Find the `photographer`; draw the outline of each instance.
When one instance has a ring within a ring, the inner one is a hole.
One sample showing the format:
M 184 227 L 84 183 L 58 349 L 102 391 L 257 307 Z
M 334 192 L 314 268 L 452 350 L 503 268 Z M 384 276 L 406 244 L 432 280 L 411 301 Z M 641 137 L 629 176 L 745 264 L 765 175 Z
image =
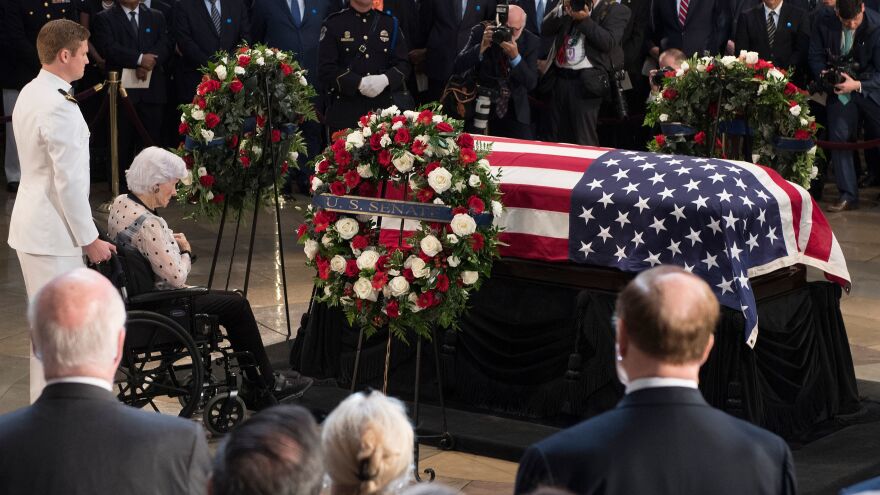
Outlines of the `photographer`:
M 488 127 L 491 135 L 524 139 L 534 139 L 530 121 L 531 117 L 527 93 L 536 87 L 538 79 L 537 60 L 539 41 L 537 36 L 524 30 L 526 15 L 522 7 L 511 5 L 505 22 L 493 25 L 486 22 L 476 25 L 471 31 L 468 43 L 455 60 L 454 73 L 461 74 L 473 70 L 478 86 L 492 89 L 495 97 L 491 106 Z
M 828 96 L 826 104 L 828 118 L 829 140 L 835 142 L 846 142 L 857 136 L 859 117 L 864 118 L 866 134 L 877 135 L 880 130 L 880 14 L 871 10 L 866 11 L 862 0 L 838 0 L 835 9 L 826 9 L 817 15 L 811 38 L 808 60 L 813 78 L 822 83 Z M 839 192 L 839 202 L 828 207 L 828 211 L 835 212 L 858 208 L 858 191 L 852 151 L 832 150 L 831 159 Z
M 541 85 L 545 93 L 549 95 L 550 104 L 551 136 L 554 141 L 598 146 L 596 126 L 601 102 L 610 91 L 612 63 L 611 56 L 613 50 L 619 47 L 630 16 L 629 9 L 613 0 L 566 0 L 548 15 L 543 23 L 542 34 L 555 36 L 554 46 L 555 58 Z
M 667 71 L 677 71 L 681 69 L 682 65 L 687 59 L 684 53 L 680 49 L 670 48 L 661 53 L 658 60 L 659 69 L 652 69 L 649 73 L 649 81 L 651 89 L 651 96 L 656 95 L 662 88 L 662 81 Z

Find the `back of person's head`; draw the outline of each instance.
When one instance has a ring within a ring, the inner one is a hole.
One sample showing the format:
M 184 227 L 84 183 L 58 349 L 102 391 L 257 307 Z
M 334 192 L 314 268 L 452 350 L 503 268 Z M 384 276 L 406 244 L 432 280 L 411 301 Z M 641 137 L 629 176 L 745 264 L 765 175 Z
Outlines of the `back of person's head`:
M 255 415 L 231 433 L 220 448 L 215 458 L 210 486 L 212 495 L 317 495 L 322 488 L 323 474 L 320 435 L 318 427 L 311 414 L 301 406 L 281 405 L 264 410 Z
M 183 179 L 189 177 L 184 160 L 175 154 L 159 147 L 152 146 L 144 149 L 136 156 L 126 173 L 126 181 L 129 189 L 136 194 L 154 193 L 158 185 L 175 180 Z
M 640 273 L 620 293 L 617 300 L 616 313 L 625 329 L 630 342 L 642 352 L 662 362 L 678 365 L 700 361 L 715 330 L 720 314 L 719 303 L 706 282 L 676 266 L 664 265 Z
M 413 460 L 413 445 L 414 433 L 402 403 L 398 399 L 389 398 L 378 392 L 359 392 L 351 395 L 337 406 L 323 423 L 322 441 L 325 455 L 325 467 L 333 485 L 334 493 L 356 494 L 365 495 L 391 492 L 400 488 L 407 482 Z
M 57 277 L 51 281 L 36 294 L 29 305 L 28 314 L 35 354 L 42 362 L 46 378 L 81 375 L 94 376 L 112 374 L 118 362 L 121 341 L 124 337 L 125 307 L 115 287 L 103 276 L 92 270 L 81 268 Z
M 845 20 L 849 20 L 853 19 L 863 11 L 863 0 L 837 0 L 835 8 L 840 18 Z
M 682 50 L 675 48 L 668 48 L 661 53 L 658 59 L 660 62 L 661 68 L 664 66 L 671 66 L 676 68 L 680 67 L 683 62 L 687 60 L 687 57 Z
M 51 65 L 55 60 L 57 55 L 62 49 L 66 49 L 73 53 L 75 53 L 82 43 L 89 38 L 89 31 L 80 24 L 70 20 L 64 19 L 58 19 L 47 22 L 40 30 L 37 37 L 36 44 L 37 51 L 40 62 L 45 65 Z
M 433 482 L 429 483 L 422 483 L 411 486 L 400 493 L 400 495 L 456 495 L 457 491 L 446 485 L 444 485 L 439 482 Z

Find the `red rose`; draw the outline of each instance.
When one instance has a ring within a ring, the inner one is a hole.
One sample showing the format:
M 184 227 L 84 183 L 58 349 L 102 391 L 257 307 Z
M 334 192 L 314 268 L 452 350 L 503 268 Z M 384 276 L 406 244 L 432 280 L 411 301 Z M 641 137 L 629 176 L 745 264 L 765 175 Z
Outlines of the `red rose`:
M 241 67 L 247 67 L 247 66 L 250 62 L 250 57 L 245 55 L 240 55 L 238 58 L 238 65 Z
M 467 214 L 468 212 L 467 208 L 465 208 L 460 206 L 458 207 L 453 208 L 452 213 L 453 216 L 459 214 Z
M 485 209 L 485 204 L 480 198 L 473 194 L 468 200 L 468 208 L 476 214 L 481 214 Z
M 364 235 L 356 235 L 351 241 L 351 245 L 352 249 L 362 250 L 366 248 L 369 244 L 368 238 Z
M 410 142 L 411 137 L 409 131 L 406 127 L 402 127 L 395 132 L 394 140 L 395 144 L 404 145 Z
M 411 269 L 407 268 L 402 272 L 402 276 L 410 283 L 412 283 L 415 279 Z
M 793 100 L 791 100 L 788 102 L 790 107 L 791 108 L 798 105 L 798 102 Z
M 371 117 L 374 113 L 370 112 L 369 113 L 365 115 L 360 117 L 359 122 L 361 125 L 361 127 L 367 127 L 370 125 L 370 121 Z
M 434 170 L 440 167 L 440 163 L 436 161 L 429 163 L 424 170 L 423 174 L 426 176 L 432 172 Z
M 674 99 L 678 96 L 678 92 L 675 89 L 671 88 L 666 88 L 662 93 L 662 97 L 665 99 L 670 100 Z
M 329 227 L 329 223 L 333 221 L 333 217 L 327 211 L 323 210 L 319 210 L 314 216 L 313 221 L 315 228 L 315 232 L 323 232 Z
M 215 179 L 212 175 L 208 174 L 201 177 L 199 179 L 200 184 L 206 188 L 210 188 L 214 185 Z
M 282 72 L 284 76 L 288 76 L 293 72 L 292 68 L 288 65 L 284 63 L 281 63 L 280 67 Z
M 432 306 L 437 303 L 435 296 L 433 292 L 429 290 L 419 295 L 417 301 L 418 306 L 424 308 L 428 308 Z
M 420 112 L 416 120 L 418 123 L 426 126 L 432 124 L 433 114 L 431 111 L 426 109 Z
M 347 151 L 343 150 L 334 153 L 334 158 L 338 165 L 342 167 L 347 167 L 351 163 L 352 157 L 351 153 Z
M 785 87 L 784 90 L 784 94 L 788 96 L 794 95 L 795 94 L 799 92 L 799 88 L 797 86 L 790 82 L 788 82 Z
M 319 278 L 326 281 L 329 277 L 330 271 L 329 261 L 326 260 L 319 256 L 316 256 L 316 266 L 317 264 Z
M 761 81 L 765 80 L 765 76 L 764 76 L 760 74 L 756 74 L 754 77 L 754 79 Z
M 203 111 L 206 107 L 206 101 L 204 98 L 198 97 L 196 99 L 196 104 L 199 109 L 203 109 Z
M 325 159 L 318 163 L 317 171 L 322 174 L 327 173 L 329 169 L 329 162 Z
M 247 53 L 249 49 L 249 47 L 245 46 L 239 48 L 238 53 L 243 54 L 243 53 Z
M 411 152 L 415 155 L 422 156 L 427 148 L 427 144 L 420 140 L 414 140 L 411 146 Z
M 460 158 L 464 164 L 469 164 L 474 162 L 477 160 L 477 156 L 475 152 L 472 148 L 462 148 L 460 151 Z
M 698 144 L 705 144 L 706 136 L 705 132 L 703 131 L 699 131 L 694 137 L 694 141 Z
M 348 259 L 346 262 L 345 275 L 349 277 L 355 277 L 359 274 L 360 270 L 355 259 Z
M 445 122 L 438 122 L 435 127 L 438 132 L 451 132 L 455 129 L 449 124 Z
M 185 164 L 187 169 L 192 169 L 193 167 L 194 160 L 192 156 L 193 155 L 185 155 L 183 158 Z
M 470 134 L 466 133 L 462 133 L 457 140 L 458 145 L 462 148 L 473 148 L 474 144 L 473 138 Z
M 484 238 L 482 234 L 478 232 L 474 232 L 471 236 L 470 241 L 471 246 L 474 251 L 479 251 L 483 249 L 484 245 Z
M 662 147 L 666 144 L 666 139 L 665 135 L 661 134 L 659 134 L 655 136 L 655 141 L 658 146 Z
M 420 202 L 425 203 L 431 202 L 434 197 L 434 193 L 432 189 L 428 188 L 418 190 L 417 197 Z
M 400 316 L 399 309 L 399 303 L 395 300 L 390 300 L 386 303 L 385 310 L 386 314 L 391 318 L 396 318 Z
M 709 64 L 706 68 L 706 73 L 711 73 L 715 68 L 714 64 Z M 760 64 L 760 61 L 759 62 Z
M 370 182 L 362 182 L 358 188 L 358 195 L 366 197 L 373 197 L 376 195 L 377 191 L 376 187 Z
M 381 139 L 385 132 L 379 132 L 373 133 L 370 137 L 370 145 L 372 150 L 375 151 L 382 149 L 381 143 Z
M 438 274 L 436 277 L 436 289 L 441 292 L 447 292 L 449 288 L 449 281 L 448 277 L 444 274 Z
M 272 133 L 271 142 L 276 143 L 280 141 L 282 136 L 280 130 L 274 129 L 273 128 Z
M 216 127 L 220 122 L 219 116 L 214 113 L 208 113 L 205 117 L 205 125 L 210 129 Z
M 676 77 L 676 71 L 674 70 L 668 70 L 663 73 L 664 78 L 672 78 Z
M 287 161 L 283 161 L 280 170 L 282 175 L 287 173 L 289 169 L 289 165 Z
M 229 138 L 227 145 L 230 149 L 235 149 L 237 148 L 239 143 L 239 139 L 238 135 L 234 134 Z
M 390 166 L 392 162 L 392 156 L 389 150 L 384 149 L 379 152 L 377 159 L 379 164 L 386 168 Z
M 265 117 L 264 117 L 260 115 L 256 115 L 255 119 L 257 128 L 261 128 L 265 127 L 266 120 Z
M 217 204 L 222 203 L 225 199 L 225 195 L 222 193 L 218 193 L 213 196 L 211 202 Z
M 797 139 L 802 140 L 806 140 L 811 138 L 811 134 L 809 131 L 805 130 L 797 130 L 794 134 L 794 138 Z
M 239 93 L 243 88 L 243 83 L 237 78 L 232 81 L 231 81 L 229 85 L 229 89 L 234 93 Z
M 759 60 L 755 65 L 755 69 L 758 70 L 763 70 L 773 68 L 774 66 L 773 64 L 765 60 L 761 59 L 759 59 Z
M 399 116 L 394 116 L 391 121 L 392 125 L 392 126 L 398 122 L 405 125 L 406 124 L 408 120 L 406 116 L 402 115 L 397 115 Z
M 346 193 L 346 189 L 344 184 L 340 181 L 336 181 L 330 184 L 330 188 L 331 194 L 338 196 L 342 196 Z
M 180 135 L 184 135 L 188 133 L 189 129 L 187 122 L 181 122 L 178 127 L 178 131 Z
M 297 237 L 300 238 L 307 233 L 307 225 L 305 224 L 301 224 L 297 230 Z
M 244 168 L 249 168 L 251 164 L 251 162 L 248 156 L 243 154 L 239 157 L 239 160 Z
M 331 146 L 331 150 L 335 152 L 345 151 L 346 149 L 346 143 L 345 139 L 336 139 Z
M 354 189 L 361 181 L 361 177 L 356 170 L 351 170 L 344 174 L 344 181 L 346 186 L 350 189 Z
M 388 280 L 387 273 L 383 272 L 377 272 L 372 279 L 372 285 L 375 290 L 380 290 L 387 284 Z

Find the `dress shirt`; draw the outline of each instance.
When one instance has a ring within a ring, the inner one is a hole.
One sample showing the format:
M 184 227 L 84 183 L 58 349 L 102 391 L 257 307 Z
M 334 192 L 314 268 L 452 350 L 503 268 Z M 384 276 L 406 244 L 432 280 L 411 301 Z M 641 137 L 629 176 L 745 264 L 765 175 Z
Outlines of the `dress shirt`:
M 765 23 L 771 11 L 775 13 L 774 17 L 778 29 L 781 12 L 781 9 L 783 2 L 780 2 L 775 9 L 770 9 L 764 3 L 764 18 Z
M 140 27 L 140 22 L 139 9 L 130 9 L 120 4 L 120 6 L 125 14 L 126 18 L 130 23 L 131 16 L 131 12 L 135 13 L 134 17 L 139 27 Z M 139 66 L 142 62 L 143 54 L 139 54 L 138 60 L 136 61 Z
M 204 3 L 206 7 L 209 17 L 211 16 L 211 2 L 208 0 L 204 0 Z M 216 0 L 215 4 L 216 8 L 216 9 L 222 17 L 222 13 L 221 4 L 220 0 Z
M 697 381 L 685 379 L 662 377 L 646 377 L 633 380 L 626 385 L 625 393 L 628 394 L 640 390 L 652 388 L 675 387 L 680 387 L 698 389 Z
M 95 386 L 111 392 L 113 391 L 112 384 L 106 380 L 95 377 L 83 376 L 71 376 L 69 377 L 54 378 L 47 381 L 46 386 L 63 383 L 75 383 Z

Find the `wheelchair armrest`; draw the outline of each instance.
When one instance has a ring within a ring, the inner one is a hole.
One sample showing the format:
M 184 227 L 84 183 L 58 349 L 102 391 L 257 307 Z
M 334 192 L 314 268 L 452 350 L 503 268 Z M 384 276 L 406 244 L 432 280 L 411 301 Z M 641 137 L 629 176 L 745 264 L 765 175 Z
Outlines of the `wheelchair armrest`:
M 204 287 L 191 287 L 187 288 L 151 291 L 134 296 L 129 299 L 129 304 L 147 304 L 172 300 L 180 298 L 190 298 L 208 294 L 209 289 Z

